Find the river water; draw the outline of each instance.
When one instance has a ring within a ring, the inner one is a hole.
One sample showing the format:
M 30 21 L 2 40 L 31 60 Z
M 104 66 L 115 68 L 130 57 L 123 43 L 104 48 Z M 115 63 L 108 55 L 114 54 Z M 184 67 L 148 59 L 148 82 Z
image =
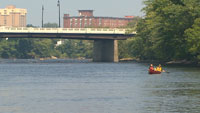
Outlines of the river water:
M 0 113 L 200 113 L 200 69 L 191 67 L 164 67 L 164 69 L 171 73 L 163 73 L 159 75 L 150 75 L 147 73 L 148 65 L 140 63 L 95 63 L 88 61 L 64 60 L 49 60 L 45 61 L 29 60 L 0 60 Z

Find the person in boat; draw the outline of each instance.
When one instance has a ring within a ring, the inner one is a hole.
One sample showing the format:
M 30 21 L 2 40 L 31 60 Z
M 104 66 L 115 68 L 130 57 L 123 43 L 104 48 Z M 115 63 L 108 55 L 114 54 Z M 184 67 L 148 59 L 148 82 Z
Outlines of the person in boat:
M 155 71 L 157 71 L 162 72 L 162 68 L 160 63 L 159 66 L 156 67 Z
M 150 64 L 149 71 L 153 71 L 154 69 L 153 64 Z

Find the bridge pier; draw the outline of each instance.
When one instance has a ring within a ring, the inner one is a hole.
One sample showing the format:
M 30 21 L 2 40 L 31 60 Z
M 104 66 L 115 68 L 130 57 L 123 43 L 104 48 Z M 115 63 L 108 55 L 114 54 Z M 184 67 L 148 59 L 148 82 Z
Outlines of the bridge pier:
M 94 40 L 93 53 L 93 61 L 96 62 L 117 62 L 119 61 L 118 56 L 118 41 L 116 40 L 109 40 L 103 39 L 105 40 Z

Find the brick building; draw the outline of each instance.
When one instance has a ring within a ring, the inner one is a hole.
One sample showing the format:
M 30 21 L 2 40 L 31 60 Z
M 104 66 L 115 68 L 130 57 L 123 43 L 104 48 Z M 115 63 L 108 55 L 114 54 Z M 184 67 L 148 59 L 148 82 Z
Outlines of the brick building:
M 5 8 L 3 9 L 0 9 L 0 26 L 5 26 L 20 27 L 25 27 L 26 25 L 26 18 L 27 10 L 25 9 L 17 8 L 13 5 L 10 5 Z
M 129 22 L 133 20 L 134 17 L 132 16 L 125 16 L 124 18 L 112 17 L 97 17 L 93 16 L 93 10 L 79 10 L 79 16 L 71 16 L 71 18 L 69 14 L 64 14 L 64 19 L 63 17 L 64 24 L 64 28 L 80 28 L 93 27 L 97 27 L 95 28 L 101 27 L 116 28 L 126 26 Z

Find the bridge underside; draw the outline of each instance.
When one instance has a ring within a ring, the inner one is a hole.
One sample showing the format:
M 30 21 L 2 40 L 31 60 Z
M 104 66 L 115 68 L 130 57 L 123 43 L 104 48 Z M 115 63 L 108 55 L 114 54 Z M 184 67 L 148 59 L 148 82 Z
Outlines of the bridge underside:
M 93 53 L 93 61 L 96 62 L 117 62 L 119 61 L 118 56 L 118 41 L 116 40 L 94 40 Z
M 131 37 L 132 36 L 134 35 L 130 34 L 85 34 L 69 33 L 0 33 L 0 38 L 40 38 L 57 39 L 79 39 L 88 40 L 105 39 L 109 39 L 120 40 L 124 40 Z
M 93 53 L 93 61 L 96 62 L 118 62 L 118 41 L 116 40 L 124 40 L 133 36 L 133 34 L 129 35 L 125 34 L 116 34 L 118 35 L 112 34 L 85 34 L 61 33 L 47 33 L 49 34 L 41 33 L 0 33 L 0 38 L 41 38 L 56 39 L 54 38 L 61 39 L 75 39 L 90 40 L 94 40 Z

